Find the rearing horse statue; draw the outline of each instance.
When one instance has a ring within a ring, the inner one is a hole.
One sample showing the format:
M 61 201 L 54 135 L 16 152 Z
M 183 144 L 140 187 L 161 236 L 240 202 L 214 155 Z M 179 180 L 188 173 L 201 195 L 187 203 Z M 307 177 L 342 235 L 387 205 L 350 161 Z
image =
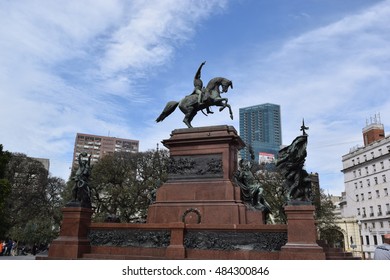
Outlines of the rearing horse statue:
M 220 93 L 226 93 L 230 87 L 233 88 L 232 81 L 221 77 L 217 77 L 210 80 L 206 87 L 202 87 L 202 82 L 200 79 L 200 71 L 205 62 L 203 62 L 196 73 L 194 81 L 195 88 L 192 94 L 188 95 L 179 101 L 171 101 L 167 103 L 163 111 L 156 120 L 156 122 L 161 122 L 168 116 L 178 107 L 185 115 L 183 121 L 189 129 L 192 127 L 191 122 L 199 110 L 206 109 L 209 114 L 214 113 L 209 110 L 209 106 L 218 106 L 220 112 L 227 107 L 229 109 L 230 117 L 233 120 L 233 115 L 232 110 L 227 98 L 222 98 Z

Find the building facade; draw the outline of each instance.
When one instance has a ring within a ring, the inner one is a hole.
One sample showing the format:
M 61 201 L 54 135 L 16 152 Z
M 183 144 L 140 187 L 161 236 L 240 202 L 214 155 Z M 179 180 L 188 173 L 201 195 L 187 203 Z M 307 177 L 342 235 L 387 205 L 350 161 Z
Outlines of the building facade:
M 385 137 L 383 124 L 377 121 L 367 124 L 363 131 L 364 146 L 351 149 L 350 152 L 342 157 L 345 191 L 342 195 L 342 199 L 340 204 L 341 216 L 345 219 L 352 221 L 359 230 L 360 240 L 361 249 L 364 253 L 363 257 L 366 259 L 371 259 L 376 246 L 383 243 L 383 235 L 390 232 L 390 199 L 389 195 L 390 185 L 390 136 Z
M 93 135 L 89 134 L 77 133 L 75 140 L 72 168 L 78 167 L 78 157 L 80 153 L 86 153 L 91 156 L 91 164 L 95 163 L 101 158 L 105 155 L 114 153 L 115 152 L 131 152 L 135 153 L 139 151 L 139 141 L 137 140 L 125 139 L 113 137 Z
M 45 169 L 49 172 L 50 166 L 50 160 L 45 158 L 33 158 L 33 159 L 38 161 L 42 163 Z
M 243 159 L 250 160 L 250 154 L 248 148 L 250 145 L 254 151 L 255 161 L 258 162 L 262 158 L 261 155 L 266 154 L 272 154 L 276 158 L 282 144 L 281 117 L 280 106 L 275 104 L 265 103 L 267 104 L 262 104 L 239 109 L 240 118 L 239 122 L 240 130 L 240 136 L 247 146 L 247 148 L 241 150 L 241 158 Z

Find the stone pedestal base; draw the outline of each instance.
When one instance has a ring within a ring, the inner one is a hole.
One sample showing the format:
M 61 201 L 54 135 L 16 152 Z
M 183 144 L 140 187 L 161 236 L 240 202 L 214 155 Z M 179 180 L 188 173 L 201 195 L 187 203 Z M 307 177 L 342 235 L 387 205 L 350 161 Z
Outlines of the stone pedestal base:
M 169 148 L 171 161 L 168 174 L 168 181 L 158 189 L 155 203 L 148 208 L 148 223 L 173 223 L 182 222 L 186 224 L 246 224 L 248 219 L 249 223 L 259 224 L 263 223 L 263 213 L 249 213 L 240 198 L 240 188 L 233 182 L 233 176 L 237 169 L 237 152 L 245 145 L 233 127 L 224 125 L 216 126 L 173 130 L 170 139 L 162 141 L 165 147 Z
M 325 260 L 325 254 L 322 247 L 321 247 L 316 243 L 317 237 L 314 216 L 315 207 L 311 205 L 294 205 L 285 207 L 285 212 L 287 216 L 287 224 L 288 240 L 286 245 L 281 248 L 280 259 L 311 260 Z
M 90 243 L 87 237 L 88 235 L 88 231 L 91 221 L 92 210 L 87 208 L 73 207 L 67 207 L 62 209 L 63 215 L 63 219 L 61 227 L 60 236 L 51 243 L 50 246 L 48 256 L 49 259 L 76 259 L 82 257 L 83 253 L 90 253 Z

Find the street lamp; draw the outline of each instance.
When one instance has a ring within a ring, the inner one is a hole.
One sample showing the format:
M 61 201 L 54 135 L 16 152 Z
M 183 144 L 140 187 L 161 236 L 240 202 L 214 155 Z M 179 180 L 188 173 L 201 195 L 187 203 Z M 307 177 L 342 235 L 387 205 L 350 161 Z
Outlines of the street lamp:
M 361 231 L 362 223 L 359 219 L 357 222 L 359 229 L 359 235 L 361 247 L 361 252 L 362 258 L 364 261 L 365 257 L 363 249 L 363 239 Z

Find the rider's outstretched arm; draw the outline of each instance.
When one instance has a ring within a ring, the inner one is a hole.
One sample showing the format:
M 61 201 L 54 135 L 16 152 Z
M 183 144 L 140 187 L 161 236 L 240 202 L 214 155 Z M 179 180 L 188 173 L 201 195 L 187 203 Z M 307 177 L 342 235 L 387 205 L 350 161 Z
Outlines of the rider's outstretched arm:
M 196 80 L 201 78 L 201 70 L 203 66 L 206 62 L 205 60 L 204 62 L 202 62 L 197 71 L 194 78 Z

